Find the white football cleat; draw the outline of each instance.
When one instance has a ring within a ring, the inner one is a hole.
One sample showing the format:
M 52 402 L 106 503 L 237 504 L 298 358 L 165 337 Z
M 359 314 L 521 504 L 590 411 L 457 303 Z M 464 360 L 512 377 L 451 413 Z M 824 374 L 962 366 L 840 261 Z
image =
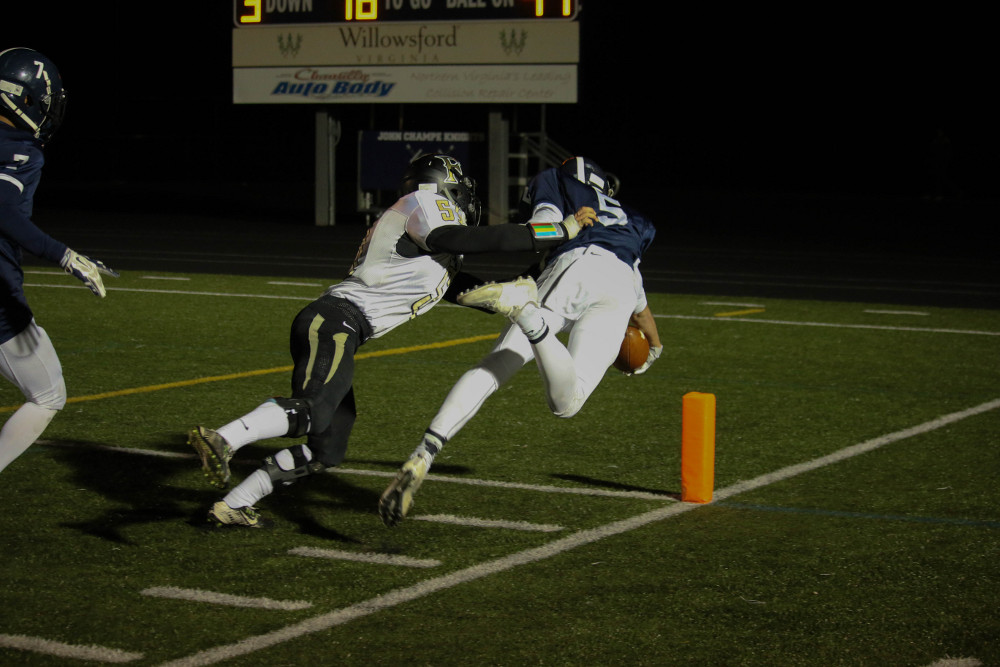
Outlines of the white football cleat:
M 387 527 L 392 527 L 398 524 L 409 512 L 413 505 L 413 497 L 425 478 L 430 467 L 430 460 L 419 454 L 414 454 L 401 468 L 393 482 L 389 485 L 380 498 L 378 508 L 381 519 Z
M 225 501 L 218 501 L 209 509 L 207 518 L 209 523 L 217 527 L 228 527 L 233 526 L 237 527 L 258 528 L 267 527 L 266 522 L 262 519 L 258 510 L 254 507 L 231 508 Z
M 200 458 L 204 475 L 210 484 L 220 489 L 224 489 L 228 486 L 231 476 L 229 463 L 233 456 L 233 450 L 223 437 L 213 430 L 199 426 L 190 430 L 188 434 L 188 442 L 195 450 Z
M 537 303 L 537 287 L 534 280 L 530 277 L 520 277 L 513 281 L 499 283 L 491 282 L 466 291 L 458 295 L 457 300 L 460 305 L 481 308 L 502 314 L 513 321 L 520 312 L 523 307 L 529 303 Z

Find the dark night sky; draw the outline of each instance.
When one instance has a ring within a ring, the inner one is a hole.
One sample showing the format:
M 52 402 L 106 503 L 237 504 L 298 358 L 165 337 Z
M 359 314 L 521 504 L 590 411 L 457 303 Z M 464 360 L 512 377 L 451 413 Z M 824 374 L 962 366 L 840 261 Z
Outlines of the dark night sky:
M 982 32 L 985 18 L 899 15 L 879 18 L 859 9 L 823 7 L 766 15 L 756 10 L 694 10 L 663 3 L 664 17 L 641 22 L 622 16 L 622 2 L 588 0 L 583 9 L 580 104 L 548 106 L 547 129 L 554 141 L 575 152 L 588 153 L 622 178 L 624 191 L 641 209 L 655 207 L 665 188 L 685 190 L 738 190 L 918 198 L 927 188 L 926 157 L 936 129 L 944 128 L 954 147 L 951 175 L 966 198 L 997 198 L 999 131 L 988 88 L 995 77 L 979 79 L 996 57 Z M 97 3 L 34 2 L 30 10 L 5 7 L 0 46 L 27 45 L 46 53 L 59 65 L 71 95 L 67 122 L 49 153 L 47 177 L 55 182 L 78 180 L 231 182 L 309 181 L 312 169 L 312 117 L 315 107 L 232 106 L 230 52 L 232 5 L 228 0 L 189 0 L 175 4 L 107 0 Z M 395 130 L 399 109 L 347 105 L 337 112 L 348 135 L 374 121 Z M 440 127 L 435 109 L 413 104 L 403 112 L 411 129 L 472 129 Z M 470 126 L 485 126 L 486 108 L 481 104 L 458 108 Z M 523 129 L 536 129 L 537 108 L 518 108 Z M 191 12 L 191 18 L 173 18 L 174 12 Z

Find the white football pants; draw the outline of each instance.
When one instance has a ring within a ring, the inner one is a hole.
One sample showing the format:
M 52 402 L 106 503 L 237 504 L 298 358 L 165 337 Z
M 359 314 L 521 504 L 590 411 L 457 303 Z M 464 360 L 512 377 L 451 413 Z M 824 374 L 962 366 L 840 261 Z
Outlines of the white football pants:
M 33 321 L 18 335 L 0 345 L 0 373 L 23 392 L 26 402 L 0 427 L 0 472 L 26 450 L 42 433 L 55 415 L 66 403 L 67 394 L 60 362 L 51 341 L 45 331 Z
M 539 345 L 532 346 L 518 326 L 509 324 L 499 336 L 491 352 L 462 376 L 452 389 L 428 428 L 449 440 L 473 417 L 488 397 L 507 382 L 525 364 L 536 358 L 545 386 L 550 410 L 558 416 L 567 418 L 576 415 L 597 386 L 616 357 L 630 316 L 646 304 L 641 284 L 632 268 L 607 251 L 597 247 L 585 247 L 561 255 L 543 271 L 538 281 L 542 315 L 551 332 Z M 568 344 L 564 347 L 554 334 L 569 331 Z

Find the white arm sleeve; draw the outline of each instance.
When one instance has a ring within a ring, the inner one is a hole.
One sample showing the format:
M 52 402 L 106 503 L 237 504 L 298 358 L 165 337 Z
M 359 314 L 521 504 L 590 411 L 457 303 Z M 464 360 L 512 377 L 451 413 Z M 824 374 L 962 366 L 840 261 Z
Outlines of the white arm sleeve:
M 638 259 L 633 267 L 633 277 L 636 294 L 636 306 L 633 314 L 638 314 L 647 307 L 647 300 L 644 288 L 642 276 L 638 268 Z
M 541 203 L 534 208 L 529 223 L 541 222 L 562 223 L 565 217 L 562 212 L 555 205 L 548 203 Z

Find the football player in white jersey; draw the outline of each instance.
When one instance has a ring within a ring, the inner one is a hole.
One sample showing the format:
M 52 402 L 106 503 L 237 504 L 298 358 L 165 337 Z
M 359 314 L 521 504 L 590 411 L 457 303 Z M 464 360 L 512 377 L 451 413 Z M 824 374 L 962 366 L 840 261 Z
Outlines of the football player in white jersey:
M 544 251 L 575 237 L 583 227 L 596 221 L 596 213 L 589 208 L 577 211 L 555 224 L 478 226 L 482 210 L 473 182 L 456 159 L 446 155 L 424 155 L 411 162 L 401 182 L 403 196 L 371 226 L 347 277 L 297 314 L 291 326 L 290 347 L 294 363 L 290 395 L 264 401 L 252 411 L 214 430 L 200 426 L 191 429 L 187 438 L 198 454 L 207 480 L 218 488 L 227 489 L 231 476 L 229 462 L 237 449 L 261 439 L 282 437 L 307 439 L 264 459 L 263 464 L 208 510 L 208 521 L 219 526 L 261 527 L 262 521 L 256 503 L 279 487 L 342 463 L 356 415 L 353 382 L 355 352 L 366 341 L 383 335 L 430 309 L 443 298 L 453 299 L 463 288 L 476 284 L 475 279 L 460 272 L 463 254 L 504 251 Z
M 413 497 L 441 448 L 473 417 L 485 401 L 525 364 L 535 358 L 547 393 L 549 407 L 556 416 L 568 418 L 577 414 L 615 360 L 628 323 L 639 327 L 651 343 L 647 360 L 635 373 L 644 373 L 663 351 L 654 318 L 649 310 L 638 267 L 642 255 L 652 241 L 656 230 L 648 220 L 614 200 L 614 183 L 596 163 L 584 157 L 573 157 L 558 167 L 542 171 L 529 183 L 523 202 L 529 225 L 562 219 L 565 211 L 596 210 L 597 221 L 564 244 L 550 250 L 537 284 L 529 277 L 510 282 L 483 285 L 458 295 L 458 303 L 505 314 L 511 321 L 498 338 L 491 353 L 463 375 L 449 393 L 419 445 L 379 499 L 379 513 L 386 526 L 395 526 L 412 508 Z M 567 347 L 554 334 L 569 331 Z

